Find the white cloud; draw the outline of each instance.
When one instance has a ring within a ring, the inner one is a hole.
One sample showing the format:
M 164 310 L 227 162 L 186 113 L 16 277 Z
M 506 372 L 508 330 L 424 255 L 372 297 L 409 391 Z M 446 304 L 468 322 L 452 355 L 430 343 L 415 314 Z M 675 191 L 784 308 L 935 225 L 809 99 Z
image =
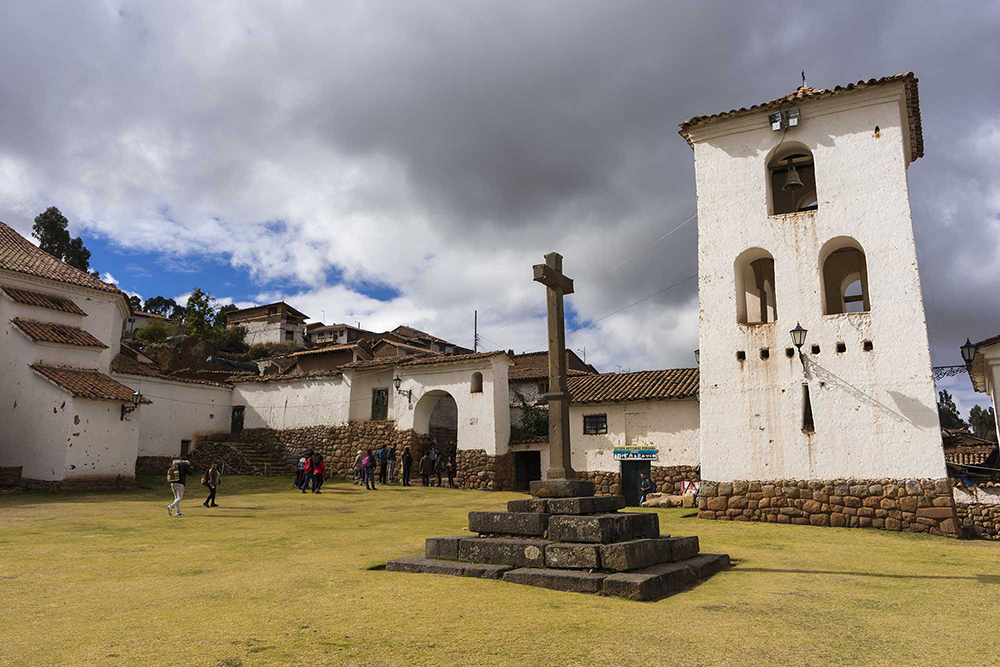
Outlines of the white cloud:
M 119 281 L 110 273 L 106 272 L 102 274 L 101 279 L 103 282 L 118 286 Z

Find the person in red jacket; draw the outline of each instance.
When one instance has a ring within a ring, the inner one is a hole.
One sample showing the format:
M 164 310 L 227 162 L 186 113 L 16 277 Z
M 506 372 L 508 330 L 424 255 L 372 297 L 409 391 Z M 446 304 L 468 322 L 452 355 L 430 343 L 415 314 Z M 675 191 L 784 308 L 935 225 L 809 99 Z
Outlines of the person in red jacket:
M 316 453 L 313 465 L 313 482 L 312 489 L 313 493 L 321 493 L 320 489 L 325 478 L 325 465 L 322 455 Z
M 302 494 L 306 493 L 312 476 L 314 460 L 315 455 L 311 454 L 306 460 L 302 481 L 301 490 Z

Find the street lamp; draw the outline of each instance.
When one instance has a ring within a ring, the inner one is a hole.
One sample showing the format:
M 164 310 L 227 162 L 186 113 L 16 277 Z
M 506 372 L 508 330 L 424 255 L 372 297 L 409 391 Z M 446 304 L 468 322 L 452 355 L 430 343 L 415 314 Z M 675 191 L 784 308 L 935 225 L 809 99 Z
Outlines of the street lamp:
M 137 391 L 134 391 L 132 395 L 132 405 L 130 406 L 123 403 L 121 407 L 121 421 L 126 421 L 126 415 L 130 414 L 135 411 L 141 402 L 142 398 L 141 394 Z
M 797 322 L 796 327 L 792 330 L 790 332 L 793 344 L 798 348 L 801 354 L 801 347 L 805 342 L 807 333 L 807 329 L 803 328 L 800 323 Z
M 398 393 L 402 395 L 406 395 L 409 403 L 411 402 L 412 394 L 412 390 L 401 391 L 400 388 L 402 381 L 402 379 L 397 375 L 392 381 L 395 388 Z
M 976 346 L 972 344 L 968 337 L 966 343 L 960 347 L 962 357 L 966 364 L 966 365 L 971 364 L 975 356 L 976 350 Z

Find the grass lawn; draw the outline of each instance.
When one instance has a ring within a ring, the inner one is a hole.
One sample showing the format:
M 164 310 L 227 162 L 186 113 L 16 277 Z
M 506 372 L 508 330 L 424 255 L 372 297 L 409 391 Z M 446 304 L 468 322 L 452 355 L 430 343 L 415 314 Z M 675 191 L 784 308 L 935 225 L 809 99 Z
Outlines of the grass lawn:
M 655 603 L 641 603 L 474 579 L 368 570 L 394 557 L 421 555 L 425 537 L 462 534 L 470 509 L 499 509 L 517 494 L 390 487 L 368 494 L 347 482 L 328 483 L 320 496 L 293 493 L 288 479 L 226 477 L 219 493 L 220 509 L 202 508 L 202 487 L 192 483 L 183 518 L 167 517 L 167 482 L 144 478 L 133 492 L 74 494 L 32 493 L 0 496 L 0 665 L 208 665 L 221 666 L 362 664 L 453 665 L 572 665 L 847 664 L 1000 664 L 1000 544 L 875 531 L 702 521 L 686 516 L 690 510 L 659 510 L 663 533 L 699 535 L 703 551 L 729 553 L 737 566 L 685 592 Z

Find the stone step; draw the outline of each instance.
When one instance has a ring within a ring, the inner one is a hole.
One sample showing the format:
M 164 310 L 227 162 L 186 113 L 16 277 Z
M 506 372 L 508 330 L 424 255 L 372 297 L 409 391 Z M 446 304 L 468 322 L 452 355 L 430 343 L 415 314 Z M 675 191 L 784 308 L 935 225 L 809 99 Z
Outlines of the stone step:
M 565 498 L 591 496 L 595 495 L 595 487 L 593 482 L 581 480 L 562 480 L 546 480 L 530 481 L 529 486 L 532 497 L 537 498 Z
M 730 563 L 728 555 L 722 554 L 703 554 L 681 562 L 659 564 L 628 572 L 622 572 L 609 575 L 604 579 L 602 594 L 612 596 L 619 596 L 642 601 L 654 601 L 664 598 L 685 588 L 696 580 L 705 578 L 729 567 Z
M 588 496 L 584 497 L 543 499 L 537 498 L 509 501 L 506 508 L 510 512 L 538 512 L 558 515 L 563 514 L 589 514 L 614 512 L 625 508 L 625 500 L 623 496 Z
M 400 558 L 388 562 L 385 569 L 389 571 L 453 575 L 489 579 L 501 579 L 504 573 L 514 568 L 510 566 L 491 564 L 464 563 L 455 561 L 430 559 L 423 557 L 414 557 L 410 558 Z
M 659 537 L 658 515 L 654 513 L 617 513 L 613 514 L 569 515 L 553 515 L 549 517 L 547 536 L 550 540 L 560 542 L 592 543 L 607 544 L 645 538 L 654 538 Z M 532 516 L 528 512 L 521 516 Z M 542 513 L 534 516 L 547 516 Z
M 540 568 L 545 567 L 546 547 L 549 543 L 545 540 L 537 539 L 499 538 L 466 537 L 459 541 L 458 560 L 467 562 L 480 563 L 502 564 L 517 567 L 525 567 Z
M 545 537 L 549 515 L 544 513 L 530 512 L 473 511 L 468 514 L 470 532 L 493 535 Z
M 509 570 L 503 574 L 503 580 L 508 582 L 535 586 L 554 590 L 587 593 L 601 593 L 603 581 L 609 576 L 603 573 L 594 573 L 577 570 L 566 570 L 543 568 L 521 568 Z

